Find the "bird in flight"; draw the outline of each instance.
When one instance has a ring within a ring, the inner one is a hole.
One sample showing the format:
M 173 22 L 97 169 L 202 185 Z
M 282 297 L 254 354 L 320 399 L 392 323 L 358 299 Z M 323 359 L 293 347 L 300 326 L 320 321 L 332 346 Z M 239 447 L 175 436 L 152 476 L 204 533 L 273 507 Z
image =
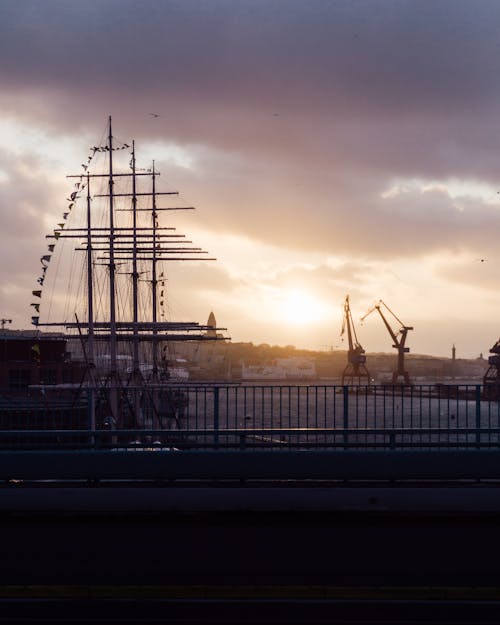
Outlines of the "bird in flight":
M 149 113 L 149 115 L 155 118 L 157 118 L 161 115 L 154 113 Z

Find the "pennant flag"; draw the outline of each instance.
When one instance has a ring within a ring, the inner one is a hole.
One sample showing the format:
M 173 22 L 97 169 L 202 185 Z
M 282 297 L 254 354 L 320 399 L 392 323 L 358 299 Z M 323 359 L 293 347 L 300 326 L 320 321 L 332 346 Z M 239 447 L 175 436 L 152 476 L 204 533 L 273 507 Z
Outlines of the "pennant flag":
M 60 237 L 60 233 L 58 231 L 54 230 L 54 237 L 56 240 Z
M 44 277 L 40 277 L 38 278 L 37 279 L 37 283 L 41 286 L 43 286 L 44 281 Z
M 49 245 L 48 246 L 48 250 L 51 252 L 53 252 L 55 247 L 55 244 L 51 244 Z
M 42 269 L 42 270 L 44 277 L 47 270 L 47 266 L 43 266 Z
M 74 186 L 75 186 L 76 189 L 79 189 L 80 183 L 81 182 L 76 182 Z
M 72 210 L 72 209 L 74 205 L 74 203 L 72 202 L 68 205 L 68 209 L 71 210 Z
M 65 224 L 64 223 L 64 222 L 56 224 L 62 229 L 63 229 Z
M 40 261 L 42 264 L 47 263 L 49 263 L 51 259 L 51 255 L 45 255 L 41 257 Z M 49 247 L 50 249 L 50 246 Z
M 32 291 L 32 295 L 37 297 L 41 298 L 42 291 L 40 290 L 36 290 L 38 291 Z
M 86 171 L 88 169 L 88 165 L 84 164 L 82 164 L 82 168 Z
M 66 220 L 69 214 L 69 212 L 65 212 L 67 213 L 63 213 L 63 219 L 65 219 Z
M 31 320 L 32 325 L 33 325 L 37 326 L 39 321 L 39 316 L 33 316 L 32 315 Z
M 77 195 L 77 193 L 76 192 L 72 192 L 70 196 L 70 200 L 73 201 L 76 199 Z
M 31 303 L 30 305 L 35 308 L 36 312 L 39 312 L 40 306 L 40 304 L 38 303 Z
M 160 297 L 163 297 L 164 296 L 164 292 L 165 291 L 161 290 L 160 295 Z

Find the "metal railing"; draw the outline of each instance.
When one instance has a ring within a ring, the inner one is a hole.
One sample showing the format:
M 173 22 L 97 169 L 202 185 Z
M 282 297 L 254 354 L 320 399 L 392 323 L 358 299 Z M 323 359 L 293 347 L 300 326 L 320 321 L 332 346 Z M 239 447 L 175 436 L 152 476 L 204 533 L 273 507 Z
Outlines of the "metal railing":
M 258 385 L 214 385 L 180 385 L 140 387 L 63 389 L 49 386 L 16 396 L 0 391 L 0 449 L 74 448 L 169 449 L 295 450 L 300 449 L 391 449 L 457 449 L 500 448 L 500 403 L 495 391 L 480 385 L 365 386 L 289 385 L 284 386 Z M 110 392 L 118 393 L 118 414 L 110 414 Z

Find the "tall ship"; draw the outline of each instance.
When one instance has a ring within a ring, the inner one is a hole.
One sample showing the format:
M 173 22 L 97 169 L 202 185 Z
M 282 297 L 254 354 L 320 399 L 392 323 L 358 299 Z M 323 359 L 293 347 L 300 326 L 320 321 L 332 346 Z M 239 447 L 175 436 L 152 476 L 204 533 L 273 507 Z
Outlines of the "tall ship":
M 181 201 L 178 191 L 159 189 L 160 173 L 153 162 L 139 168 L 134 140 L 125 143 L 114 136 L 111 116 L 101 143 L 92 146 L 78 173 L 68 176 L 71 186 L 61 220 L 46 237 L 47 249 L 40 259 L 41 266 L 32 302 L 32 323 L 36 332 L 25 337 L 29 344 L 27 348 L 34 374 L 29 385 L 19 384 L 17 396 L 28 386 L 31 400 L 41 395 L 46 403 L 64 392 L 71 409 L 73 427 L 75 414 L 80 414 L 83 427 L 93 428 L 112 427 L 162 427 L 166 418 L 178 415 L 182 406 L 182 393 L 175 389 L 175 384 L 187 382 L 187 371 L 176 358 L 173 346 L 183 341 L 215 341 L 222 336 L 211 326 L 191 321 L 173 321 L 169 319 L 167 273 L 166 266 L 173 261 L 214 261 L 203 249 L 195 245 L 164 219 L 173 212 L 194 209 Z M 75 369 L 71 376 L 43 379 L 39 372 L 44 366 L 48 337 L 63 350 L 66 370 Z M 62 278 L 65 287 L 58 286 Z M 4 330 L 4 341 L 9 340 Z

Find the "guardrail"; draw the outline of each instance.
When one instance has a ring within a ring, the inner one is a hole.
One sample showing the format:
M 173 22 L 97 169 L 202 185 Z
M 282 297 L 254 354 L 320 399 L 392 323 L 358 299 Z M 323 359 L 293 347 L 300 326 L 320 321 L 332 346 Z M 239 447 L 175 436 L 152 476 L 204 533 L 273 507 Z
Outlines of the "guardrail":
M 263 450 L 389 449 L 457 449 L 500 448 L 500 403 L 492 389 L 477 385 L 367 386 L 288 385 L 284 386 L 256 385 L 214 385 L 164 385 L 141 387 L 90 388 L 68 389 L 48 386 L 30 390 L 29 394 L 14 396 L 0 390 L 0 449 L 72 448 L 106 448 L 143 449 L 148 448 Z M 112 393 L 118 409 L 114 415 L 110 410 Z

